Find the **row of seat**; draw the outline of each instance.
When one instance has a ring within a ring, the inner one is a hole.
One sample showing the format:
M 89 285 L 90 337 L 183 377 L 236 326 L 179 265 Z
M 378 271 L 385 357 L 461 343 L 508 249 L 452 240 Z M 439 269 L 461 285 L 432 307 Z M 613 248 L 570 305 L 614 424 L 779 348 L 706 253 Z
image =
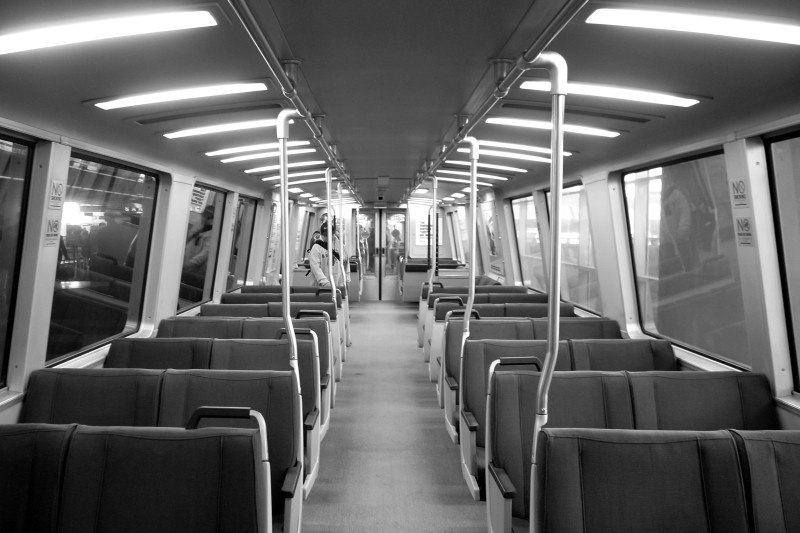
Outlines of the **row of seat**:
M 485 499 L 485 454 L 486 408 L 489 376 L 494 366 L 495 370 L 540 370 L 546 354 L 547 340 L 466 339 L 460 375 L 458 383 L 448 383 L 457 389 L 460 433 L 459 437 L 462 474 L 474 499 Z M 663 340 L 597 339 L 572 339 L 559 342 L 556 371 L 592 370 L 617 371 L 623 369 L 634 371 L 646 371 L 650 370 L 673 371 L 679 367 L 670 342 Z
M 756 431 L 781 429 L 768 380 L 763 375 L 743 372 L 555 372 L 550 390 L 550 408 L 547 420 L 547 431 L 559 433 L 553 428 L 571 428 L 568 432 L 582 431 L 573 428 L 635 430 L 600 452 L 598 447 L 590 453 L 588 445 L 572 458 L 568 473 L 581 465 L 585 453 L 598 464 L 613 457 L 608 464 L 627 471 L 628 480 L 614 482 L 615 477 L 591 469 L 584 471 L 583 482 L 611 493 L 624 493 L 647 484 L 652 485 L 644 497 L 648 499 L 642 510 L 659 504 L 651 500 L 654 485 L 669 486 L 671 476 L 659 477 L 652 471 L 636 469 L 635 461 L 641 454 L 657 465 L 663 459 L 665 471 L 670 471 L 697 456 L 685 455 L 678 448 L 672 450 L 673 455 L 663 455 L 658 446 L 649 448 L 642 443 L 649 441 L 660 442 L 671 439 L 669 432 L 684 431 L 715 431 L 725 429 Z M 526 370 L 499 370 L 495 368 L 489 379 L 486 420 L 485 455 L 487 474 L 487 506 L 491 531 L 509 531 L 504 527 L 525 527 L 530 518 L 531 462 L 539 373 Z M 580 499 L 563 499 L 559 505 L 551 506 L 551 492 L 560 490 L 559 483 L 545 479 L 538 495 L 547 515 L 552 509 L 563 515 L 574 515 L 569 520 L 580 520 L 581 507 L 587 505 Z M 540 461 L 537 453 L 537 468 L 558 473 L 564 483 L 573 483 L 572 474 L 561 472 L 566 463 L 549 464 L 546 454 Z M 677 485 L 665 491 L 681 501 L 693 488 Z M 644 437 L 637 435 L 640 430 L 668 432 Z M 701 446 L 695 437 L 685 436 L 681 438 L 694 443 L 695 453 Z M 634 521 L 626 527 L 597 530 L 638 530 Z M 724 477 L 713 476 L 708 482 L 725 484 Z M 628 449 L 639 451 L 630 453 L 631 464 L 623 466 Z M 585 530 L 556 527 L 547 531 Z M 604 510 L 603 514 L 624 513 L 621 507 L 611 512 Z M 630 513 L 640 517 L 638 508 Z M 683 510 L 690 515 L 698 509 Z M 660 527 L 652 531 L 673 530 Z M 595 459 L 592 453 L 603 454 Z
M 112 498 L 122 494 L 135 495 L 150 490 L 160 494 L 161 485 L 172 486 L 171 482 L 157 477 L 142 478 L 143 473 L 157 471 L 163 460 L 139 466 L 139 459 L 120 451 L 109 458 L 110 443 L 120 434 L 131 434 L 131 438 L 150 442 L 145 445 L 147 456 L 161 456 L 176 438 L 170 438 L 175 433 L 139 433 L 131 428 L 160 427 L 186 427 L 196 409 L 208 406 L 244 407 L 249 416 L 251 410 L 259 412 L 265 422 L 266 445 L 271 475 L 268 483 L 271 509 L 270 521 L 285 531 L 299 531 L 303 497 L 304 464 L 303 437 L 303 416 L 298 377 L 295 371 L 175 370 L 109 369 L 43 369 L 32 373 L 20 424 L 84 424 L 94 426 L 109 426 L 110 435 L 95 448 L 94 464 L 77 482 L 86 486 L 101 482 L 97 476 L 107 475 L 99 458 L 106 457 L 106 465 L 119 475 L 120 461 L 130 463 L 123 468 L 135 471 L 130 477 L 114 478 L 110 483 L 124 484 Z M 128 506 L 141 505 L 156 517 L 150 523 L 158 520 L 171 521 L 173 509 L 144 496 L 142 501 L 126 502 Z M 177 473 L 170 467 L 171 474 L 201 483 L 209 480 L 201 475 L 206 465 L 183 459 L 177 462 L 186 467 L 186 471 Z M 212 411 L 209 417 L 196 425 L 203 426 L 253 427 L 253 422 L 229 419 Z M 239 481 L 235 472 L 222 469 L 205 490 L 214 491 L 223 480 L 220 475 L 231 476 L 227 483 L 241 483 L 254 476 L 253 471 L 243 472 Z M 136 529 L 140 525 L 116 514 L 123 524 L 113 530 Z M 205 444 L 191 444 L 183 452 L 192 457 L 194 448 Z M 207 511 L 192 503 L 190 508 L 202 515 Z M 159 531 L 167 528 L 153 527 L 148 530 Z M 101 509 L 84 509 L 97 514 Z M 235 499 L 227 503 L 237 508 Z M 176 516 L 186 514 L 183 508 Z M 217 445 L 217 454 L 224 449 Z
M 235 428 L 211 428 L 197 429 L 142 427 L 92 427 L 80 425 L 10 424 L 0 426 L 0 494 L 4 511 L 0 516 L 0 530 L 9 533 L 33 531 L 40 532 L 83 533 L 87 531 L 168 531 L 264 533 L 271 531 L 271 493 L 269 464 L 259 430 Z

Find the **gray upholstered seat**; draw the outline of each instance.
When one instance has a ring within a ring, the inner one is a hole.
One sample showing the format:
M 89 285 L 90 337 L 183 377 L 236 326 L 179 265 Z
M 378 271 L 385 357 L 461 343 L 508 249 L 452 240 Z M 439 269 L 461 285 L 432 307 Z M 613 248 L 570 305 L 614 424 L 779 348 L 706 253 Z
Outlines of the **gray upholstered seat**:
M 671 371 L 678 370 L 677 359 L 674 354 L 671 343 L 665 340 L 647 339 L 573 339 L 569 341 L 572 360 L 572 366 L 574 370 L 589 370 L 610 371 L 625 370 L 633 372 L 644 371 Z
M 559 322 L 559 336 L 560 340 L 572 339 L 599 339 L 603 338 L 612 339 L 617 339 L 622 338 L 619 325 L 615 320 L 603 317 L 564 317 Z M 534 319 L 535 339 L 547 339 L 548 335 L 548 318 Z
M 161 321 L 158 328 L 157 337 L 187 337 L 210 338 L 241 338 L 242 318 L 226 316 L 194 316 L 192 317 L 170 317 Z
M 125 338 L 112 341 L 109 352 L 104 362 L 104 368 L 139 368 L 162 369 L 171 368 L 180 369 L 209 368 L 211 353 L 211 339 L 192 338 Z
M 90 425 L 154 426 L 157 422 L 159 396 L 163 371 L 144 369 L 56 369 L 39 369 L 31 374 L 20 421 L 27 423 L 40 423 L 63 424 L 76 423 Z

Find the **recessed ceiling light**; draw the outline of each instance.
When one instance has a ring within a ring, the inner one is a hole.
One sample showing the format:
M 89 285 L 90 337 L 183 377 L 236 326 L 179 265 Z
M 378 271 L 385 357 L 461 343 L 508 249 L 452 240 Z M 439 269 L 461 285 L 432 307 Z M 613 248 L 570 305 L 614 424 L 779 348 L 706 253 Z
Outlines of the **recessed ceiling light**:
M 305 198 L 309 198 L 313 197 L 313 194 L 311 193 L 304 193 L 300 194 L 300 197 Z
M 174 12 L 141 15 L 89 21 L 54 26 L 7 34 L 0 36 L 0 55 L 24 51 L 98 40 L 202 27 L 216 26 L 217 22 L 208 11 L 181 11 Z
M 428 193 L 428 189 L 423 188 L 419 188 L 412 192 L 422 194 Z
M 320 160 L 318 161 L 306 161 L 302 162 L 288 163 L 288 168 L 294 168 L 310 166 L 321 165 L 325 164 L 325 161 Z M 276 170 L 280 170 L 280 165 L 272 165 L 268 166 L 249 169 L 243 171 L 246 173 L 250 173 L 267 172 Z
M 305 176 L 325 174 L 326 170 L 318 170 L 314 171 L 309 171 L 293 173 L 289 173 L 287 177 L 290 178 L 301 177 Z M 280 175 L 275 175 L 261 178 L 262 181 L 272 181 L 280 179 Z M 324 177 L 323 179 L 320 181 L 324 181 Z
M 495 150 L 485 149 L 480 150 L 481 155 L 491 156 L 515 159 L 530 161 L 549 163 L 552 161 L 548 158 L 539 156 Z M 464 151 L 468 152 L 470 150 L 466 148 L 459 148 L 458 151 L 460 152 Z
M 207 134 L 235 131 L 260 128 L 273 127 L 277 126 L 277 120 L 273 119 L 267 119 L 263 120 L 259 120 L 230 123 L 181 130 L 164 134 L 164 136 L 170 139 Z
M 316 197 L 313 197 L 309 198 L 309 200 L 317 202 L 318 201 L 320 201 L 320 198 Z
M 800 26 L 796 25 L 767 22 L 716 16 L 660 11 L 603 8 L 596 10 L 585 22 L 592 24 L 600 24 L 707 34 L 711 35 L 800 45 Z
M 443 198 L 443 201 L 448 201 L 450 202 L 455 201 L 455 198 L 453 197 L 447 197 Z
M 700 100 L 676 96 L 669 94 L 638 89 L 597 84 L 573 82 L 567 82 L 567 93 L 572 94 L 603 97 L 617 99 L 682 107 L 689 107 L 698 104 Z M 543 81 L 526 81 L 521 84 L 522 89 L 550 92 L 551 81 L 541 80 Z
M 493 117 L 486 120 L 486 124 L 492 124 L 513 126 L 548 130 L 552 130 L 552 123 L 544 121 L 528 120 L 518 119 L 503 117 Z M 576 125 L 564 124 L 563 129 L 567 132 L 613 138 L 619 136 L 620 132 Z
M 107 110 L 150 104 L 217 96 L 262 91 L 267 91 L 265 83 L 236 83 L 210 86 L 186 88 L 129 96 L 95 103 L 94 105 L 102 109 Z
M 229 148 L 217 150 L 205 153 L 206 156 L 213 157 L 238 153 L 266 150 L 279 149 L 279 143 L 267 143 L 265 144 L 260 144 Z M 287 141 L 287 147 L 292 147 L 309 145 L 310 141 Z
M 453 193 L 450 195 L 455 198 L 461 198 L 465 197 L 465 194 L 457 192 Z
M 288 192 L 297 194 L 298 193 L 302 193 L 305 191 L 301 188 L 297 187 L 293 187 L 288 189 Z
M 470 180 L 461 179 L 437 176 L 437 179 L 441 181 L 459 183 L 465 183 L 469 184 Z M 491 187 L 493 184 L 477 181 L 476 184 L 480 186 L 487 186 Z
M 463 171 L 459 171 L 443 169 L 438 169 L 436 173 L 441 173 L 457 175 L 470 176 L 470 172 Z M 503 181 L 507 181 L 509 178 L 498 176 L 481 173 L 476 173 L 476 177 Z
M 277 157 L 280 155 L 280 151 L 274 152 L 262 152 L 251 154 L 246 154 L 232 157 L 221 160 L 221 163 L 227 163 L 244 161 L 256 159 L 263 159 Z M 287 150 L 287 155 L 296 155 L 316 152 L 316 148 L 303 148 L 305 149 Z
M 502 165 L 491 164 L 478 162 L 476 166 L 483 168 L 488 168 L 496 170 L 512 172 L 527 173 L 526 169 L 519 168 Z M 468 161 L 446 160 L 445 163 L 450 164 L 465 166 L 469 166 L 472 164 Z M 469 152 L 469 149 L 463 149 Z M 458 151 L 463 151 L 460 148 Z
M 537 153 L 551 154 L 551 149 L 549 148 L 509 143 L 483 140 L 479 140 L 478 142 L 480 146 L 488 146 L 512 150 L 527 151 Z M 568 157 L 573 153 L 565 151 L 563 155 Z

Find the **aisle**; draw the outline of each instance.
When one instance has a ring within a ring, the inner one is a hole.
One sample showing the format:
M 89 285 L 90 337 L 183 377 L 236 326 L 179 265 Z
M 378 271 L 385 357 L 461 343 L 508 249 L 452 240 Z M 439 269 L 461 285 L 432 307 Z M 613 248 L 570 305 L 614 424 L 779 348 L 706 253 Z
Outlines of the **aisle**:
M 434 386 L 428 381 L 427 368 L 416 342 L 416 306 L 387 302 L 361 302 L 351 305 L 352 341 L 332 416 L 330 429 L 322 445 L 320 475 L 308 499 L 304 502 L 302 532 L 307 533 L 322 532 L 331 533 L 438 532 L 483 533 L 487 530 L 485 504 L 471 499 L 461 475 L 458 447 L 451 442 L 444 428 L 443 413 L 437 406 Z

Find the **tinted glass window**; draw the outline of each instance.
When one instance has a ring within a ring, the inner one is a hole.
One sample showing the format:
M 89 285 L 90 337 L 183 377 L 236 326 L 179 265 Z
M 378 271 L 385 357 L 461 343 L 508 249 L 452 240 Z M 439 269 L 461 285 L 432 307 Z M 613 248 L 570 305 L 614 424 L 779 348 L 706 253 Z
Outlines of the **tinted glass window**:
M 245 284 L 252 240 L 256 203 L 254 199 L 240 197 L 238 204 L 228 272 L 227 287 L 228 291 L 241 287 Z
M 744 307 L 738 266 L 737 249 L 724 156 L 719 154 L 688 161 L 647 169 L 625 175 L 625 193 L 637 285 L 638 300 L 644 329 L 702 351 L 749 366 L 748 342 L 744 319 Z
M 8 140 L 0 139 L 0 387 L 5 387 L 12 322 L 12 313 L 19 266 L 19 254 L 24 203 L 30 172 L 30 160 L 33 152 L 28 146 Z
M 194 186 L 184 251 L 179 299 L 179 310 L 188 307 L 195 303 L 211 299 L 212 291 L 225 199 L 223 192 L 200 186 Z
M 48 361 L 95 344 L 110 337 L 135 330 L 138 325 L 144 286 L 144 272 L 150 236 L 149 232 L 157 180 L 155 176 L 146 172 L 84 157 L 72 157 L 70 164 L 63 207 L 56 279 L 47 352 Z
M 517 248 L 519 252 L 520 264 L 524 285 L 546 292 L 547 288 L 544 260 L 542 253 L 542 242 L 540 236 L 535 205 L 532 197 L 513 199 L 512 205 L 517 243 Z

